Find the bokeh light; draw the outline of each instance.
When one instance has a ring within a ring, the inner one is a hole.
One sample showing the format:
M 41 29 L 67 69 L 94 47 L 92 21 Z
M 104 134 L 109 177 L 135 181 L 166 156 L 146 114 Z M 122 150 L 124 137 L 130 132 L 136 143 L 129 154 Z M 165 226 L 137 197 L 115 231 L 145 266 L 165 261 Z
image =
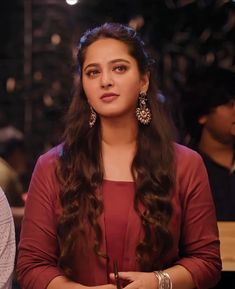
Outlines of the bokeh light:
M 74 5 L 78 3 L 78 0 L 66 0 L 66 3 L 69 5 Z

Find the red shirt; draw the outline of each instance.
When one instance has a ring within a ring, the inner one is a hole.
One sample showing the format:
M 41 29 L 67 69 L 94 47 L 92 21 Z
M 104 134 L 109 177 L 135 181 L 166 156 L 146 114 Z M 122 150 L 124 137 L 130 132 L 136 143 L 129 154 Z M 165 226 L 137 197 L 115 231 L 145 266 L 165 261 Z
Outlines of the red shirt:
M 213 287 L 220 277 L 221 265 L 219 250 L 219 243 L 217 226 L 214 207 L 208 182 L 207 174 L 201 157 L 195 152 L 183 146 L 175 145 L 176 175 L 176 183 L 172 193 L 173 214 L 169 226 L 174 242 L 173 247 L 165 258 L 165 268 L 178 264 L 184 266 L 191 274 L 197 288 L 202 289 Z M 63 274 L 57 266 L 60 249 L 56 232 L 56 223 L 60 212 L 59 197 L 59 186 L 55 174 L 56 163 L 61 151 L 60 145 L 39 158 L 31 180 L 22 228 L 17 268 L 18 276 L 22 289 L 45 289 L 51 280 L 57 276 Z M 104 211 L 99 220 L 103 235 L 103 241 L 101 245 L 102 252 L 106 252 L 111 259 L 118 258 L 120 269 L 124 271 L 139 271 L 140 269 L 135 257 L 135 248 L 143 236 L 143 232 L 140 219 L 133 207 L 134 183 L 128 182 L 104 181 L 101 189 L 104 201 Z M 94 236 L 91 230 L 88 242 L 78 240 L 72 262 L 77 282 L 89 286 L 107 284 L 109 280 L 107 274 L 112 268 L 112 261 L 108 264 L 106 260 L 98 258 L 93 251 L 92 241 Z

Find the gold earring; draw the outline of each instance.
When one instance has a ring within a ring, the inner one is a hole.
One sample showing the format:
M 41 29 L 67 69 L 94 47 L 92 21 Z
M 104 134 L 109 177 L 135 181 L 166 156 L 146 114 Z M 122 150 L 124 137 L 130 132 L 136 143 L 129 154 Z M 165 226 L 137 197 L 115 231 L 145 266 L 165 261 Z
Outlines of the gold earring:
M 147 94 L 145 92 L 141 92 L 139 96 L 139 105 L 136 109 L 136 116 L 139 122 L 145 125 L 149 124 L 151 120 L 151 114 L 150 110 L 147 106 L 146 104 L 147 100 Z
M 92 128 L 93 127 L 96 121 L 97 115 L 93 108 L 90 106 L 90 112 L 89 127 Z

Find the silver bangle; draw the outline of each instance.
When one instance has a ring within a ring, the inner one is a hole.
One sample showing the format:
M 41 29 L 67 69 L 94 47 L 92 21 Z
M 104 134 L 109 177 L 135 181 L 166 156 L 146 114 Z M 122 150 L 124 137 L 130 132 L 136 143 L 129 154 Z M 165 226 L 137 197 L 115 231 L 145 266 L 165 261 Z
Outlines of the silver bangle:
M 172 289 L 172 282 L 170 277 L 169 274 L 160 270 L 161 271 L 153 271 L 153 272 L 157 278 L 158 280 L 158 289 Z

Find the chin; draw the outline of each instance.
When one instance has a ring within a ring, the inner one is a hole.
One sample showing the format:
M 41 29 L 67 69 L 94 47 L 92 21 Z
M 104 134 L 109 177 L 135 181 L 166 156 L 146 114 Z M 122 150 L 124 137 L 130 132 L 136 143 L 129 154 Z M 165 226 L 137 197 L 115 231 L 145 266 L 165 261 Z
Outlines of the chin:
M 110 112 L 106 114 L 100 114 L 101 120 L 102 118 L 106 120 L 108 120 L 109 119 L 114 121 L 117 120 L 126 119 L 128 115 L 125 111 L 124 113 L 122 112 Z M 136 119 L 135 116 L 134 119 Z M 129 116 L 128 119 L 130 118 Z

